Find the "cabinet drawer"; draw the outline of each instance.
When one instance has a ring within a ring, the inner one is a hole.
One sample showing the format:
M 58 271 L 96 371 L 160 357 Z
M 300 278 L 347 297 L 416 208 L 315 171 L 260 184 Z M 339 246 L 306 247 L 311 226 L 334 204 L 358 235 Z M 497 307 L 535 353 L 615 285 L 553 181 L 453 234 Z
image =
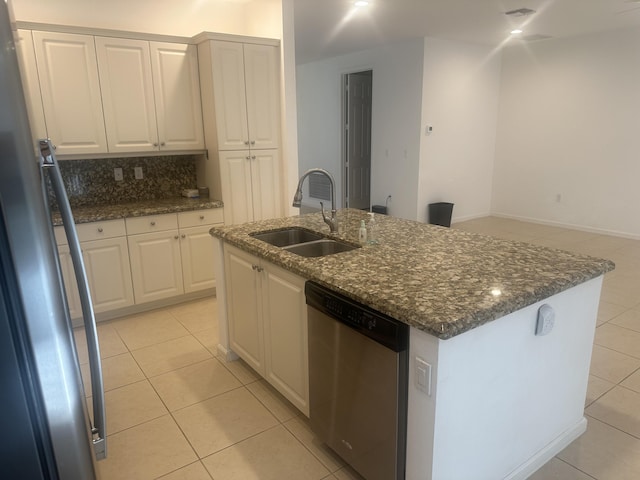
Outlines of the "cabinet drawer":
M 192 227 L 196 226 L 220 223 L 224 223 L 223 213 L 222 208 L 216 208 L 214 209 L 198 210 L 178 213 L 178 223 L 180 228 Z
M 174 229 L 178 229 L 177 215 L 173 213 L 172 214 L 168 214 L 148 216 L 129 218 L 126 219 L 126 229 L 128 235 L 154 232 Z
M 103 239 L 126 236 L 125 219 L 117 219 L 113 220 L 76 224 L 76 229 L 79 240 L 81 242 Z M 57 245 L 67 245 L 68 243 L 63 226 L 57 226 L 53 228 Z

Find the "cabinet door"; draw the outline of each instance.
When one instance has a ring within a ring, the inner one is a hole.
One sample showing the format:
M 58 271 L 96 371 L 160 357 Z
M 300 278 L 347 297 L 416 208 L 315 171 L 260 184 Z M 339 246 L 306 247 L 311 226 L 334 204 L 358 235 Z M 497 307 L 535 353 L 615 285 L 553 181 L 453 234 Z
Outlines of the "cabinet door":
M 211 45 L 214 91 L 214 97 L 219 150 L 243 150 L 249 148 L 249 135 L 247 117 L 243 49 L 243 45 L 239 43 L 219 41 L 212 41 Z
M 151 58 L 158 133 L 161 150 L 200 150 L 204 148 L 204 142 L 197 55 L 197 47 L 193 45 L 170 43 L 150 42 Z
M 221 185 L 222 189 L 222 195 L 225 206 L 225 223 L 230 224 L 237 224 L 254 221 L 251 170 L 251 159 L 249 151 L 219 151 Z
M 180 230 L 180 244 L 183 276 L 184 290 L 187 293 L 204 289 L 215 287 L 214 259 L 214 244 L 213 239 L 209 233 L 211 225 L 186 228 Z
M 95 49 L 94 36 L 34 31 L 33 36 L 39 79 L 48 134 L 57 148 L 57 154 L 84 154 L 107 153 L 107 146 Z
M 261 315 L 262 302 L 259 293 L 259 274 L 255 268 L 259 263 L 256 258 L 232 247 L 225 247 L 225 269 L 230 344 L 233 351 L 246 361 L 251 367 L 264 376 L 265 372 L 264 361 L 264 342 Z
M 67 302 L 71 319 L 77 319 L 82 318 L 82 312 L 78 289 L 69 247 L 66 245 L 59 245 L 58 250 L 64 285 L 66 293 Z
M 265 341 L 265 362 L 268 381 L 299 409 L 308 416 L 309 414 L 308 395 L 308 352 L 307 313 L 304 289 L 305 280 L 273 265 L 263 262 L 265 270 L 262 279 L 264 314 L 263 318 Z
M 95 37 L 96 48 L 109 152 L 141 152 L 158 150 L 158 140 L 149 44 L 147 41 L 103 37 Z
M 91 293 L 94 310 L 97 313 L 133 305 L 134 301 L 128 250 L 126 237 L 119 237 L 102 240 L 91 241 L 82 243 L 83 257 Z
M 279 148 L 280 140 L 280 113 L 279 52 L 278 47 L 246 44 L 244 50 L 247 113 L 250 148 L 255 149 Z
M 47 138 L 47 133 L 41 96 L 33 41 L 32 32 L 28 30 L 18 30 L 18 40 L 16 46 L 21 74 L 21 78 L 25 94 L 30 126 L 35 148 L 37 139 Z
M 253 220 L 257 221 L 262 220 L 281 217 L 280 166 L 279 150 L 251 150 L 251 187 L 253 207 Z M 233 202 L 231 206 L 233 210 Z
M 136 304 L 152 301 L 183 294 L 182 273 L 178 230 L 173 230 L 146 234 L 128 236 L 128 242 L 135 301 Z

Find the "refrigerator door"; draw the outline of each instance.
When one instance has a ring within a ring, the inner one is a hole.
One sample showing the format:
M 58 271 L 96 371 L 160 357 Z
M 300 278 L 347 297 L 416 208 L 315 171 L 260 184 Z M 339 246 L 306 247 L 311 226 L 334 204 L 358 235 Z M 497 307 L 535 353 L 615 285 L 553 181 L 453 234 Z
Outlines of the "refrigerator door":
M 15 379 L 13 388 L 2 390 L 2 400 L 24 405 L 23 413 L 34 421 L 12 423 L 13 429 L 3 427 L 0 431 L 3 466 L 23 463 L 24 469 L 31 460 L 15 455 L 10 458 L 4 452 L 25 451 L 31 446 L 44 478 L 60 478 L 66 480 L 97 478 L 92 435 L 64 291 L 50 218 L 47 214 L 41 187 L 40 171 L 34 155 L 7 6 L 4 1 L 0 1 L 0 182 L 1 254 L 2 326 L 9 333 L 15 352 L 14 361 L 2 366 L 4 375 Z M 26 475 L 10 475 L 6 478 L 30 478 Z M 24 442 L 23 449 L 15 443 Z

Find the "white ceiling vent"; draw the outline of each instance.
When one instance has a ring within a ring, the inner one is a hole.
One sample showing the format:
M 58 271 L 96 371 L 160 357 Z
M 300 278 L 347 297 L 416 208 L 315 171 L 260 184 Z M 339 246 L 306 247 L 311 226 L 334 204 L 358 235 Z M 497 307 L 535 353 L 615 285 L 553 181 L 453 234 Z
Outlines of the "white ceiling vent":
M 513 17 L 518 17 L 527 16 L 532 14 L 536 12 L 537 11 L 527 8 L 520 8 L 518 9 L 512 10 L 505 12 L 505 15 Z

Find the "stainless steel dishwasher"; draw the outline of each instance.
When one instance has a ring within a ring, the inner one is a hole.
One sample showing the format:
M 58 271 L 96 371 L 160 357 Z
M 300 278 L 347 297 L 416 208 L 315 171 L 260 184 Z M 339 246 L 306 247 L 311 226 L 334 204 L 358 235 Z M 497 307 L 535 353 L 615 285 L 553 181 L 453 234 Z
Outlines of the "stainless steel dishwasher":
M 312 282 L 307 282 L 305 289 L 308 312 L 310 415 L 311 426 L 316 435 L 338 454 L 367 480 L 400 480 L 405 478 L 408 357 L 408 326 L 389 317 Z

